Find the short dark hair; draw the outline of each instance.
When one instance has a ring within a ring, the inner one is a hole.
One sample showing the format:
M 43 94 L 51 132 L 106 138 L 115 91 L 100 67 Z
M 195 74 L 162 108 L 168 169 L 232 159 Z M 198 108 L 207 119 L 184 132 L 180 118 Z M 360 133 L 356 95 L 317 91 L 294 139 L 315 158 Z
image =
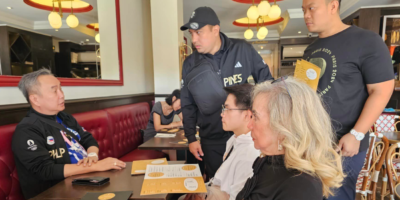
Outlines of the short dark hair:
M 235 102 L 236 106 L 241 107 L 246 109 L 250 109 L 251 107 L 251 94 L 254 86 L 250 84 L 246 83 L 247 84 L 237 85 L 233 86 L 224 88 L 225 91 L 229 94 L 231 94 L 235 96 L 236 98 Z
M 167 104 L 171 106 L 173 103 L 173 101 L 172 100 L 175 95 L 176 99 L 180 99 L 180 91 L 181 90 L 177 89 L 173 91 L 172 94 L 171 93 L 168 97 L 167 96 L 165 100 Z

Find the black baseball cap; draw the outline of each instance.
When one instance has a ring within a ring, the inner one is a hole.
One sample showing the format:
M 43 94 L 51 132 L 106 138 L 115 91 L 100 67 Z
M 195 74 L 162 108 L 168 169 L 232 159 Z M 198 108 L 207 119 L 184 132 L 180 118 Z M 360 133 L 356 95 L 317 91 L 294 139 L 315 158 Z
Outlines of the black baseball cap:
M 220 23 L 218 17 L 212 8 L 208 7 L 199 7 L 193 12 L 189 20 L 189 22 L 182 26 L 181 27 L 180 29 L 183 31 L 189 29 L 197 30 L 200 29 L 206 25 L 219 25 Z

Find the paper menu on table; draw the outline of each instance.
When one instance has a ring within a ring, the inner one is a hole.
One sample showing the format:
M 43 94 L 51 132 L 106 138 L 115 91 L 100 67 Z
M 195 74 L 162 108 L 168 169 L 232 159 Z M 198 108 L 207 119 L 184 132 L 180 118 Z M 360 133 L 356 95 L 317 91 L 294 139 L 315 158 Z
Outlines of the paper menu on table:
M 159 159 L 145 160 L 133 161 L 132 164 L 131 175 L 136 175 L 145 174 L 147 166 L 148 165 L 168 165 L 167 159 L 165 158 L 161 158 L 163 159 Z
M 141 195 L 147 195 L 167 193 L 205 193 L 207 192 L 204 181 L 199 168 L 198 164 L 182 164 L 180 165 L 148 165 L 146 171 L 145 177 L 142 186 Z
M 318 86 L 321 70 L 321 68 L 320 68 L 314 64 L 304 60 L 297 60 L 296 66 L 294 74 L 294 77 L 303 81 L 308 85 L 315 91 L 316 91 Z
M 155 136 L 155 137 L 160 138 L 172 138 L 176 137 L 176 133 L 157 133 Z

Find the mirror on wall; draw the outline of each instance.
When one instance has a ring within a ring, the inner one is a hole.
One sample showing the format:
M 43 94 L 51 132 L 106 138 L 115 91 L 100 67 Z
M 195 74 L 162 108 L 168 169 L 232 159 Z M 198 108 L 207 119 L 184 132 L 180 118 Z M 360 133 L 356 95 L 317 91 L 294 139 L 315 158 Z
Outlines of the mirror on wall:
M 27 73 L 44 68 L 50 69 L 57 77 L 66 78 L 119 80 L 119 74 L 118 55 L 112 54 L 109 57 L 107 53 L 101 54 L 105 51 L 111 51 L 118 52 L 116 43 L 117 39 L 115 17 L 109 17 L 116 15 L 115 3 L 113 0 L 107 1 L 91 0 L 3 0 L 0 3 L 0 12 L 1 16 L 8 16 L 0 18 L 0 43 L 1 75 L 14 76 L 21 76 Z M 103 43 L 108 44 L 106 50 L 102 51 L 102 47 Z M 100 32 L 102 36 L 100 41 Z
M 382 37 L 389 49 L 392 57 L 392 61 L 397 81 L 399 79 L 400 67 L 400 15 L 388 15 L 383 17 L 382 36 Z

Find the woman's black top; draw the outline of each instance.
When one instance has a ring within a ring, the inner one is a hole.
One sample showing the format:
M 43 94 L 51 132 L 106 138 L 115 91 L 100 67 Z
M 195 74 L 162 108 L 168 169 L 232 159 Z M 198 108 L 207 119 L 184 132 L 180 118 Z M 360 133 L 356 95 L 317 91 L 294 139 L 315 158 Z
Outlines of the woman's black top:
M 289 170 L 284 167 L 284 158 L 281 154 L 277 156 L 266 156 L 262 158 L 257 158 L 253 165 L 253 169 L 254 173 L 253 177 L 248 179 L 243 189 L 237 196 L 236 200 L 322 200 L 323 198 L 321 180 L 306 173 L 302 173 L 296 170 Z

